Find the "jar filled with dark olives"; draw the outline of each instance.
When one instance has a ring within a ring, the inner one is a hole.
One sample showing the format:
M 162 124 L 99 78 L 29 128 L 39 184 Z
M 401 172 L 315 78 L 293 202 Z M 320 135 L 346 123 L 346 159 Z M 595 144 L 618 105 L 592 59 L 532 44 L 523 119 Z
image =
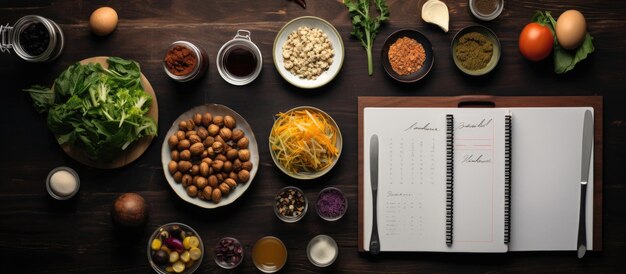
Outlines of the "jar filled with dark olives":
M 0 27 L 0 51 L 9 53 L 12 48 L 18 56 L 23 59 L 30 62 L 42 62 L 51 61 L 57 58 L 62 52 L 64 45 L 64 37 L 61 28 L 53 21 L 47 18 L 36 15 L 28 15 L 19 19 L 13 26 L 5 25 Z

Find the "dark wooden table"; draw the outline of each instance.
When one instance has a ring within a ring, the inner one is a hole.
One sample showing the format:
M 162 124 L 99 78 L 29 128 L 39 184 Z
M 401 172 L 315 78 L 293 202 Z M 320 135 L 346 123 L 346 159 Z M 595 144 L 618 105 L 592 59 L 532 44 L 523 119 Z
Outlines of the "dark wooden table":
M 309 0 L 307 10 L 288 0 L 230 1 L 60 1 L 31 0 L 27 1 L 0 1 L 0 23 L 12 23 L 24 15 L 39 14 L 59 23 L 65 34 L 66 46 L 61 57 L 52 63 L 34 64 L 23 61 L 14 54 L 0 54 L 2 149 L 4 155 L 0 169 L 0 253 L 2 273 L 41 272 L 70 273 L 98 273 L 105 272 L 150 273 L 145 250 L 148 236 L 159 225 L 175 221 L 186 223 L 198 230 L 208 248 L 221 236 L 232 235 L 241 240 L 248 252 L 256 240 L 265 235 L 279 236 L 288 247 L 289 258 L 283 272 L 498 272 L 617 272 L 624 270 L 626 254 L 626 192 L 622 171 L 626 151 L 626 92 L 625 55 L 626 1 L 506 1 L 503 15 L 491 22 L 480 22 L 471 15 L 466 1 L 447 1 L 451 19 L 450 31 L 446 33 L 421 21 L 419 12 L 422 1 L 388 0 L 392 20 L 383 27 L 374 45 L 374 76 L 368 76 L 365 53 L 358 42 L 350 37 L 351 25 L 347 11 L 340 1 Z M 442 254 L 424 253 L 384 254 L 376 258 L 357 253 L 357 96 L 447 96 L 468 94 L 509 95 L 604 95 L 604 250 L 578 260 L 573 252 L 542 252 L 503 254 Z M 159 104 L 159 136 L 139 160 L 125 167 L 113 170 L 99 170 L 79 164 L 63 152 L 46 126 L 45 117 L 35 112 L 27 95 L 19 90 L 34 84 L 49 85 L 69 64 L 93 56 L 118 56 L 137 60 L 156 91 Z M 192 107 L 206 103 L 224 104 L 239 112 L 253 127 L 260 149 L 260 169 L 249 190 L 234 204 L 215 210 L 205 210 L 182 201 L 171 189 L 164 178 L 160 158 L 160 148 L 166 131 L 177 116 Z M 269 155 L 267 139 L 272 123 L 272 115 L 299 105 L 311 105 L 324 109 L 338 122 L 344 137 L 344 148 L 340 161 L 330 173 L 318 180 L 303 182 L 286 177 L 275 167 Z M 304 15 L 319 16 L 331 22 L 339 31 L 344 41 L 346 58 L 338 78 L 318 90 L 301 90 L 292 86 L 280 77 L 273 65 L 271 49 L 276 33 L 288 20 Z M 553 74 L 551 60 L 531 64 L 519 54 L 517 45 L 519 32 L 536 10 L 549 10 L 557 15 L 569 8 L 579 9 L 586 15 L 589 32 L 595 37 L 596 52 L 566 75 Z M 432 71 L 425 79 L 414 85 L 399 84 L 386 76 L 380 63 L 380 50 L 385 37 L 399 28 L 417 28 L 431 40 L 436 58 Z M 288 224 L 280 222 L 271 210 L 272 197 L 277 190 L 288 185 L 296 185 L 304 189 L 310 200 L 325 186 L 340 186 L 350 200 L 348 214 L 338 222 L 327 222 L 310 212 L 298 223 Z M 490 27 L 498 34 L 503 47 L 503 55 L 497 68 L 485 78 L 466 77 L 454 66 L 450 51 L 451 38 L 461 27 L 479 23 Z M 263 72 L 255 82 L 243 87 L 230 86 L 219 76 L 214 62 L 220 46 L 234 36 L 237 29 L 249 29 L 264 58 Z M 211 66 L 206 76 L 194 83 L 180 84 L 168 79 L 160 65 L 166 46 L 177 40 L 188 40 L 202 47 L 209 53 Z M 111 224 L 109 211 L 115 198 L 123 192 L 139 192 L 150 205 L 150 221 L 143 230 L 135 234 L 121 233 Z M 49 170 L 61 165 L 70 166 L 81 175 L 81 190 L 71 201 L 55 201 L 46 193 L 44 182 Z M 307 261 L 305 249 L 308 240 L 321 233 L 333 236 L 340 246 L 340 257 L 329 269 L 316 268 Z M 91 35 L 86 24 L 90 13 L 101 5 L 110 5 L 118 11 L 121 23 L 112 35 L 102 38 Z M 204 258 L 199 273 L 220 271 L 210 255 Z M 237 270 L 243 272 L 256 271 L 249 255 Z

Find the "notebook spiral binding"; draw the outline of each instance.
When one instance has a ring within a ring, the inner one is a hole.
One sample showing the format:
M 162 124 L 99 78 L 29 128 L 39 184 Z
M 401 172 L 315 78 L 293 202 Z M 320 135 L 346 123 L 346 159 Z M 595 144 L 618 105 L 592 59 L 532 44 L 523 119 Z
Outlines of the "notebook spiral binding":
M 511 194 L 511 137 L 512 139 L 511 130 L 511 116 L 506 114 L 505 121 L 505 196 L 504 235 L 504 243 L 508 245 L 510 238 L 510 216 Z
M 453 240 L 453 193 L 454 171 L 454 165 L 453 161 L 454 157 L 454 149 L 453 145 L 454 141 L 454 135 L 453 131 L 454 123 L 454 119 L 453 115 L 449 114 L 446 117 L 447 128 L 446 135 L 446 244 L 451 247 Z

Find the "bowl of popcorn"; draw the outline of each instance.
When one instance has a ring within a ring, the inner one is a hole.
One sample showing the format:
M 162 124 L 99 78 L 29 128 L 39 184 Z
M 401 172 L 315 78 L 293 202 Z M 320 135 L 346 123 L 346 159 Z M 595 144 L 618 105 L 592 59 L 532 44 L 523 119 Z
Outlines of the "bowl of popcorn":
M 292 20 L 285 25 L 278 33 L 273 44 L 273 58 L 275 66 L 280 75 L 288 82 L 297 87 L 307 89 L 311 89 L 321 87 L 333 80 L 340 70 L 342 66 L 344 57 L 344 46 L 340 35 L 333 25 L 326 21 L 320 18 L 312 16 L 304 16 Z

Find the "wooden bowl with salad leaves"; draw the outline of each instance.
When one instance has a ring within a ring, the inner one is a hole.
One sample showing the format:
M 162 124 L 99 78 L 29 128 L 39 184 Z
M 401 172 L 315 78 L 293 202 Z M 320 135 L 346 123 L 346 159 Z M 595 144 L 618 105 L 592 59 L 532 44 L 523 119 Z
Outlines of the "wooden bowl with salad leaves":
M 116 57 L 93 57 L 81 61 L 72 65 L 57 78 L 51 88 L 35 86 L 25 90 L 30 93 L 35 109 L 41 113 L 47 113 L 48 126 L 65 152 L 72 158 L 81 163 L 91 167 L 109 169 L 122 167 L 138 159 L 147 149 L 157 132 L 158 116 L 157 100 L 152 86 L 142 73 L 137 62 Z
M 305 180 L 318 178 L 329 172 L 339 159 L 342 149 L 342 136 L 339 127 L 329 114 L 319 109 L 309 106 L 300 106 L 283 113 L 277 114 L 269 138 L 269 146 L 271 157 L 278 168 L 290 177 Z

